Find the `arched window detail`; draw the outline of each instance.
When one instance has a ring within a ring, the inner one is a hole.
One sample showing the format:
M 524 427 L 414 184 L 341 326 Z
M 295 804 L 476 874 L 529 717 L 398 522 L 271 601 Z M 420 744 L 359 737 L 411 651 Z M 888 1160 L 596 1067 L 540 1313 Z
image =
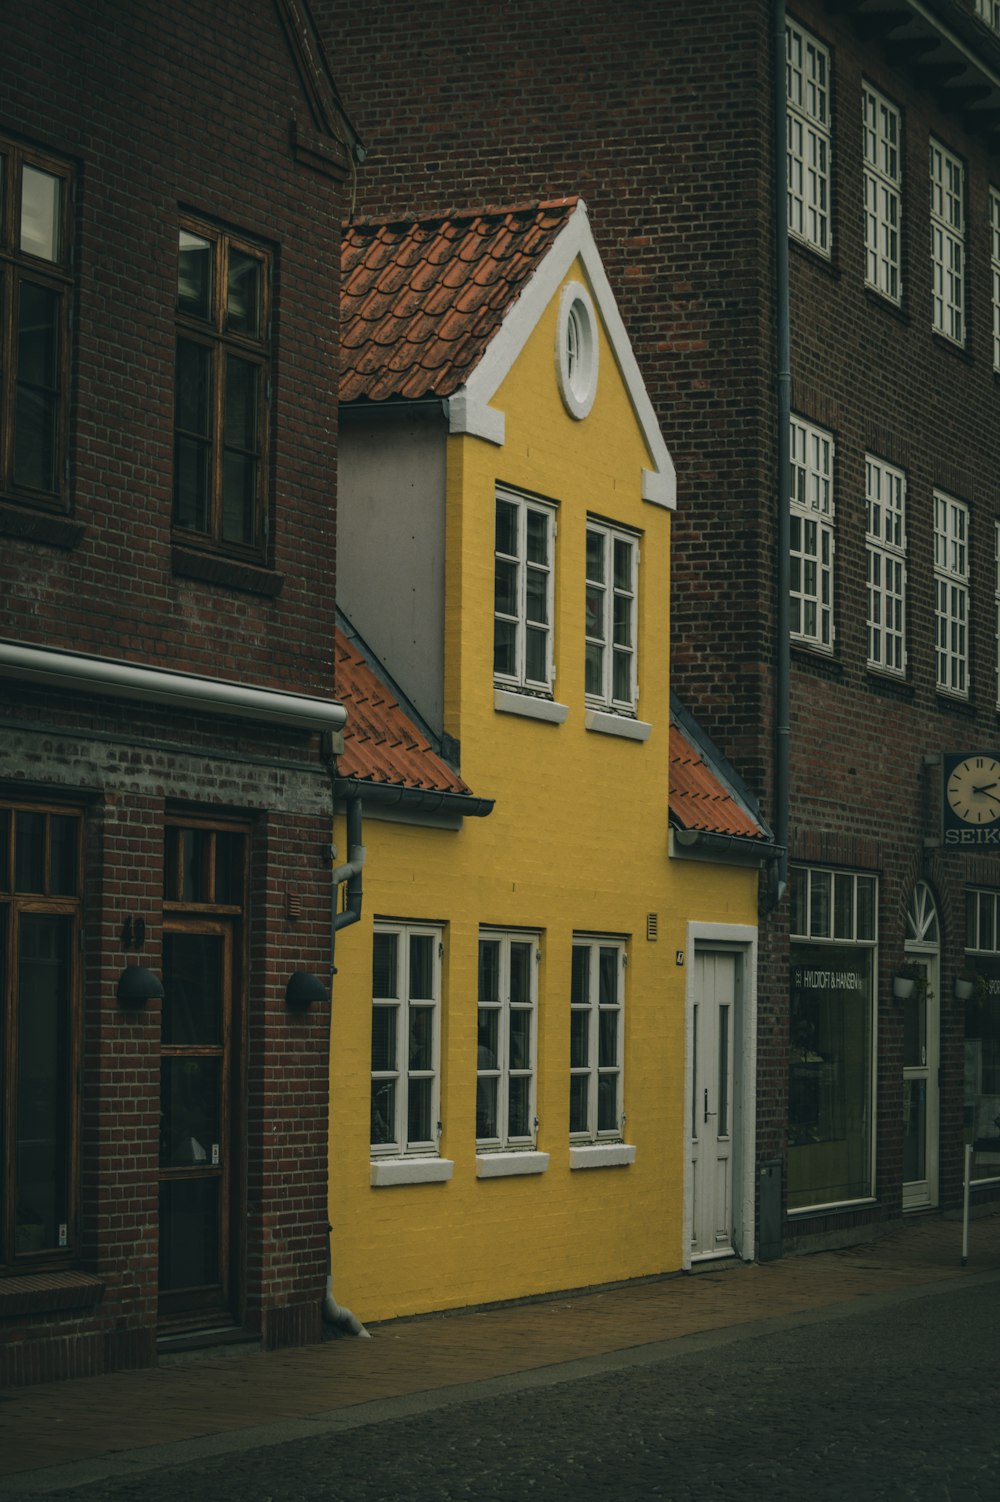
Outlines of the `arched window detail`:
M 906 915 L 906 942 L 936 947 L 940 946 L 940 927 L 937 907 L 932 891 L 926 882 L 920 881 L 914 885 Z

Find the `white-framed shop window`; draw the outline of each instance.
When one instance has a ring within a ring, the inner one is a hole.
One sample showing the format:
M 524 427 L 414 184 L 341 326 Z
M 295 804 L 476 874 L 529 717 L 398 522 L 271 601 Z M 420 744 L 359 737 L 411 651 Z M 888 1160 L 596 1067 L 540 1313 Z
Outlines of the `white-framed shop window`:
M 874 1188 L 875 1142 L 872 1124 L 875 1118 L 877 880 L 873 875 L 831 868 L 796 866 L 790 871 L 790 978 L 788 1209 L 792 1214 L 871 1199 Z
M 905 632 L 906 547 L 905 516 L 906 479 L 903 471 L 869 454 L 865 457 L 867 524 L 868 666 L 901 676 L 906 668 Z
M 443 948 L 443 930 L 434 924 L 377 921 L 373 934 L 371 1086 L 371 1154 L 373 1159 L 395 1155 L 437 1154 L 439 1141 L 441 960 Z
M 786 20 L 787 173 L 788 233 L 828 258 L 831 248 L 830 206 L 831 123 L 830 102 L 830 52 L 822 43 L 792 20 Z
M 483 929 L 479 936 L 476 1126 L 477 1148 L 532 1148 L 536 1135 L 536 1071 L 538 968 L 540 960 L 539 934 Z
M 933 138 L 930 143 L 932 297 L 932 326 L 935 331 L 959 344 L 965 342 L 965 240 L 964 167 L 961 161 Z
M 1000 191 L 991 187 L 989 198 L 991 260 L 991 286 L 993 349 L 993 369 L 1000 372 Z
M 554 684 L 553 637 L 554 553 L 556 526 L 554 505 L 505 489 L 496 490 L 495 539 L 494 680 L 500 686 L 550 695 Z
M 586 529 L 585 632 L 585 696 L 588 705 L 630 715 L 636 712 L 638 687 L 637 674 L 637 618 L 639 543 L 637 535 L 606 523 L 590 519 Z
M 940 692 L 963 698 L 968 698 L 969 636 L 969 592 L 968 507 L 962 502 L 939 492 L 934 492 L 934 562 L 936 641 L 936 686 Z
M 900 250 L 901 211 L 901 119 L 899 110 L 870 85 L 864 85 L 863 93 L 864 177 L 866 266 L 866 284 L 896 304 L 901 300 Z
M 570 1138 L 572 1142 L 622 1141 L 624 1119 L 623 1088 L 624 1018 L 626 951 L 623 940 L 579 935 L 573 939 L 570 1004 Z
M 792 639 L 827 652 L 834 650 L 834 505 L 833 482 L 834 443 L 832 434 L 798 417 L 791 418 L 790 453 L 791 494 L 790 499 L 790 614 Z

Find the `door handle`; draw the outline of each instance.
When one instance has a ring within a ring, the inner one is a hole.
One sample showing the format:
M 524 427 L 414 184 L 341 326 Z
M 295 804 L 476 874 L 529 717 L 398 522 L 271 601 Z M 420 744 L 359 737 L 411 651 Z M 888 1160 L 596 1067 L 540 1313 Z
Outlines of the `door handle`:
M 708 1092 L 706 1087 L 704 1094 L 704 1120 L 706 1123 L 710 1116 L 714 1116 L 718 1113 L 708 1111 Z

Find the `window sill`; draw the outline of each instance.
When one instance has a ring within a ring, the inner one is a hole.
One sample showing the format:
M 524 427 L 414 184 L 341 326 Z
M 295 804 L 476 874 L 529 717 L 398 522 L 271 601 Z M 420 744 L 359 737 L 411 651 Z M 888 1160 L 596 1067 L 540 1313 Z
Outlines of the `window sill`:
M 452 1160 L 429 1156 L 376 1159 L 370 1162 L 370 1183 L 372 1187 L 386 1187 L 395 1185 L 445 1182 L 452 1178 L 454 1164 Z
M 73 549 L 79 544 L 87 529 L 82 522 L 74 521 L 64 514 L 25 508 L 0 501 L 0 535 L 16 537 L 39 542 L 63 549 Z
M 588 730 L 641 742 L 647 741 L 652 728 L 650 723 L 631 718 L 629 716 L 608 711 L 588 709 L 585 715 L 585 725 Z
M 539 1174 L 547 1171 L 549 1163 L 549 1153 L 533 1151 L 499 1151 L 495 1152 L 476 1153 L 476 1178 L 493 1178 Z
M 619 1166 L 628 1166 L 634 1163 L 636 1158 L 636 1146 L 628 1144 L 608 1142 L 575 1146 L 570 1144 L 570 1169 L 575 1170 Z
M 106 1286 L 101 1279 L 82 1272 L 66 1271 L 0 1276 L 0 1317 L 14 1317 L 27 1314 L 90 1307 L 100 1303 Z
M 195 579 L 270 598 L 276 597 L 283 589 L 284 575 L 248 562 L 197 551 L 175 544 L 171 552 L 172 571 L 177 576 Z
M 494 694 L 494 706 L 497 711 L 555 724 L 564 724 L 569 712 L 569 707 L 549 699 L 535 697 L 526 693 L 521 693 L 497 687 Z

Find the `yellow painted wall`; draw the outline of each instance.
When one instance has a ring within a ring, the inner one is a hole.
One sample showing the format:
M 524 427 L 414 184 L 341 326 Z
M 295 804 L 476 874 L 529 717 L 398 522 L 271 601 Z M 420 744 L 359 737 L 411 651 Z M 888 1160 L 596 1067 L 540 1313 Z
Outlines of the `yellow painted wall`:
M 449 437 L 446 570 L 445 728 L 461 741 L 461 773 L 477 795 L 497 799 L 493 813 L 454 832 L 366 819 L 365 918 L 338 936 L 332 1024 L 330 1217 L 336 1298 L 366 1321 L 676 1270 L 682 1263 L 684 1144 L 684 970 L 675 963 L 690 921 L 756 923 L 756 873 L 668 861 L 669 597 L 670 512 L 641 500 L 641 470 L 652 463 L 609 345 L 602 334 L 598 393 L 590 416 L 578 423 L 563 408 L 555 377 L 556 295 L 492 404 L 507 418 L 503 447 L 468 437 Z M 442 922 L 444 929 L 441 1065 L 441 1154 L 455 1163 L 450 1182 L 373 1188 L 368 1181 L 372 931 L 374 917 Z M 475 1125 L 478 933 L 485 926 L 536 930 L 540 935 L 537 1076 L 538 1149 L 551 1155 L 546 1173 L 506 1179 L 476 1179 Z M 557 502 L 555 700 L 569 706 L 568 720 L 558 726 L 496 712 L 492 679 L 494 499 L 500 482 Z M 570 947 L 576 932 L 627 935 L 624 1062 L 625 1138 L 638 1151 L 633 1165 L 572 1171 L 568 1168 Z M 588 731 L 584 723 L 584 548 L 588 512 L 640 532 L 639 717 L 653 726 L 645 744 Z M 659 938 L 646 940 L 648 913 L 658 914 Z

